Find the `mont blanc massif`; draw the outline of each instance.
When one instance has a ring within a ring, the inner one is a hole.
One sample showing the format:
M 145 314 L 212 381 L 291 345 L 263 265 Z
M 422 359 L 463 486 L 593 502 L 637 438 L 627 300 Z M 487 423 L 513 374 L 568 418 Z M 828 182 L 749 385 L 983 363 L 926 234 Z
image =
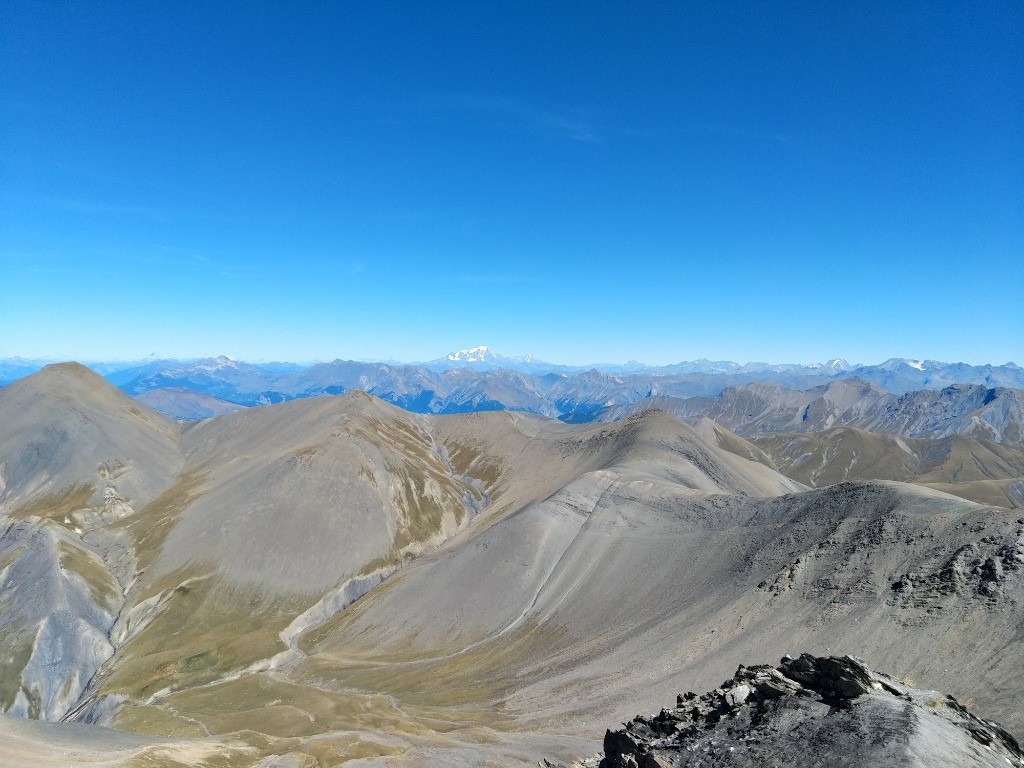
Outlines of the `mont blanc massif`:
M 500 356 L 481 346 L 428 362 L 243 363 L 227 358 L 121 364 L 0 360 L 0 757 L 2 766 L 486 766 L 1024 765 L 1014 734 L 1024 734 L 1024 368 L 897 359 L 874 365 L 775 365 L 700 361 L 653 368 L 638 363 L 573 367 Z

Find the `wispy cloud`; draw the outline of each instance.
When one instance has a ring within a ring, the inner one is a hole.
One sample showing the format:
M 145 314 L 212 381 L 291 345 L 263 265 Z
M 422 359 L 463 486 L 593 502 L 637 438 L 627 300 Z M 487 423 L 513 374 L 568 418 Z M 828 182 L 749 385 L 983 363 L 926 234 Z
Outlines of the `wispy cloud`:
M 700 132 L 721 135 L 740 139 L 785 144 L 796 144 L 797 140 L 792 136 L 778 132 L 764 131 L 752 128 L 721 124 L 708 124 L 704 125 L 691 125 L 690 130 Z
M 565 108 L 556 110 L 540 107 L 524 99 L 490 94 L 450 94 L 431 97 L 423 103 L 429 109 L 467 112 L 474 112 L 481 116 L 488 117 L 505 130 L 516 133 L 527 133 L 565 139 L 585 143 L 597 143 L 618 137 L 651 137 L 663 134 L 659 132 L 619 125 L 607 120 L 598 119 L 593 110 Z
M 58 198 L 54 198 L 50 201 L 53 206 L 65 211 L 100 214 L 146 216 L 147 218 L 168 219 L 168 213 L 160 209 L 146 206 L 129 205 L 99 201 L 94 201 Z
M 138 216 L 154 219 L 165 220 L 176 216 L 175 212 L 159 207 L 113 202 L 102 199 L 86 199 L 58 196 L 25 191 L 16 187 L 4 186 L 0 188 L 0 197 L 9 199 L 13 203 L 39 208 L 46 208 L 73 213 L 121 216 Z
M 19 274 L 72 275 L 95 274 L 98 265 L 114 268 L 138 267 L 160 269 L 169 274 L 181 273 L 212 278 L 261 278 L 273 274 L 274 269 L 263 266 L 255 266 L 253 261 L 219 260 L 187 249 L 157 244 L 142 244 L 135 248 L 85 248 L 56 252 L 33 252 L 0 250 L 0 267 L 4 268 L 8 277 Z
M 8 280 L 13 280 L 15 276 L 22 274 L 71 275 L 85 274 L 91 271 L 89 266 L 78 259 L 64 254 L 56 256 L 35 252 L 22 251 L 0 250 L 0 263 Z
M 275 273 L 276 269 L 261 259 L 220 259 L 181 247 L 158 244 L 151 244 L 144 249 L 123 257 L 141 263 L 170 267 L 193 272 L 200 272 L 212 278 L 220 277 L 235 278 L 263 278 Z

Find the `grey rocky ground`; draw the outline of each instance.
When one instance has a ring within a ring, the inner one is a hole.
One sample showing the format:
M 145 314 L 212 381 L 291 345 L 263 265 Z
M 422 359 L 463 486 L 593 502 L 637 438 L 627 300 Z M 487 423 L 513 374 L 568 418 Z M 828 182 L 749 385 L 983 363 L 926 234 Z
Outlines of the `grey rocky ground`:
M 784 657 L 779 665 L 740 666 L 733 677 L 701 696 L 691 692 L 677 697 L 676 706 L 653 716 L 638 716 L 619 730 L 606 732 L 603 755 L 575 762 L 581 768 L 690 768 L 724 766 L 759 768 L 790 766 L 865 766 L 952 767 L 1024 765 L 1024 755 L 1015 739 L 998 724 L 975 717 L 952 696 L 916 689 L 867 668 L 862 661 L 849 657 L 817 657 L 805 653 L 798 658 Z M 544 760 L 541 765 L 547 767 L 557 765 Z

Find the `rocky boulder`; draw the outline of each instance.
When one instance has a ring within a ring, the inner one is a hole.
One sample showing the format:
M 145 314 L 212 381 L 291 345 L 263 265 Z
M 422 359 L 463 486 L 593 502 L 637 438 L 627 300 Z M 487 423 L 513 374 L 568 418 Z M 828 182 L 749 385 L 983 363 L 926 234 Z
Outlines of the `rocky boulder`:
M 576 763 L 587 768 L 687 768 L 727 766 L 768 768 L 772 766 L 838 767 L 895 766 L 921 767 L 1024 766 L 1024 755 L 1015 739 L 999 725 L 974 716 L 951 696 L 919 690 L 868 669 L 863 662 L 848 656 L 821 658 L 805 654 L 796 659 L 785 657 L 777 668 L 767 665 L 739 667 L 734 677 L 702 696 L 690 692 L 677 698 L 676 706 L 653 716 L 639 716 L 619 730 L 606 732 L 603 755 Z

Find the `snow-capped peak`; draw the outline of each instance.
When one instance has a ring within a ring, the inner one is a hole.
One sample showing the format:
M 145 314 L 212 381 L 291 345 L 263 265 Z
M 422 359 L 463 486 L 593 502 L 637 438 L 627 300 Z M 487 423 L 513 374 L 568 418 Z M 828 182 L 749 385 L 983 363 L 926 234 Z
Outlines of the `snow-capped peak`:
M 497 359 L 498 355 L 485 346 L 478 346 L 472 348 L 458 351 L 445 356 L 446 360 L 458 362 L 484 362 Z
M 239 362 L 225 355 L 222 355 L 215 358 L 209 358 L 200 361 L 194 366 L 201 371 L 211 372 L 225 368 L 231 368 L 235 369 L 239 368 Z
M 825 364 L 826 368 L 837 370 L 847 370 L 852 366 L 844 359 L 840 358 L 836 358 L 829 361 Z
M 922 371 L 925 370 L 924 361 L 917 361 L 907 359 L 909 360 L 905 360 L 906 364 L 909 366 Z
M 442 371 L 460 368 L 473 368 L 479 370 L 492 370 L 502 368 L 515 371 L 535 373 L 539 370 L 548 370 L 559 367 L 551 364 L 538 361 L 533 354 L 514 357 L 510 357 L 498 354 L 488 346 L 476 346 L 447 354 L 440 358 L 422 364 L 432 370 Z

